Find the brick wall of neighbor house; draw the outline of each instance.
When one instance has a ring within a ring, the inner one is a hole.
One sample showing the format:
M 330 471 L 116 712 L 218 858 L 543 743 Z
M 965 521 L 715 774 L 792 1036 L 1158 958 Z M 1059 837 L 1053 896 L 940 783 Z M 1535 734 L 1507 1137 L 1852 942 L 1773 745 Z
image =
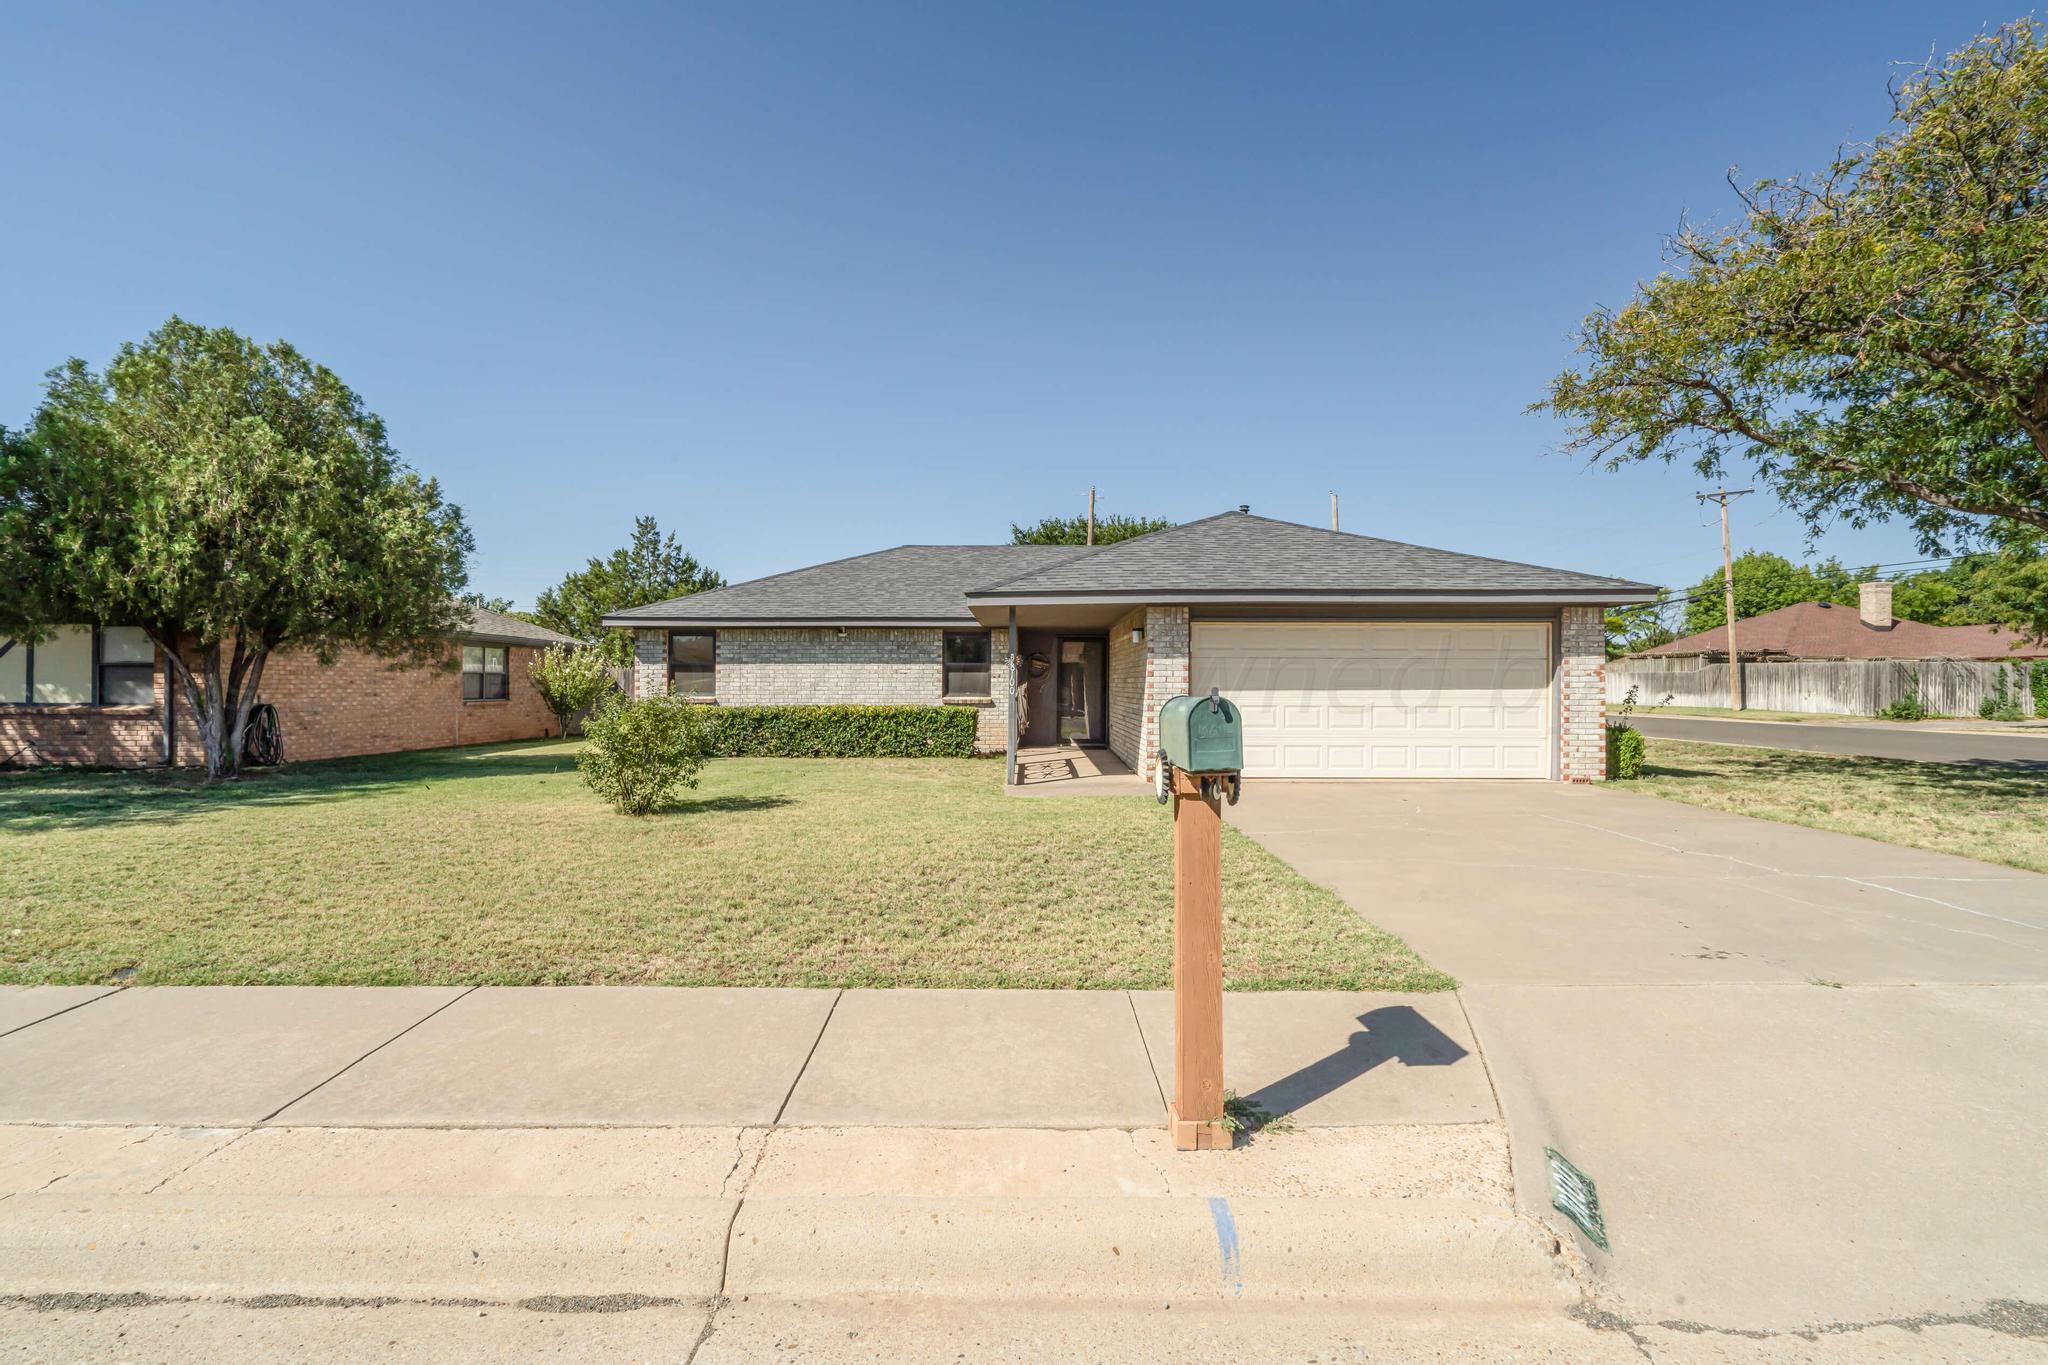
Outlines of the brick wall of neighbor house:
M 1107 744 L 1111 751 L 1135 772 L 1139 766 L 1139 747 L 1143 725 L 1144 703 L 1144 644 L 1131 641 L 1131 630 L 1143 628 L 1146 609 L 1138 607 L 1115 622 L 1109 632 L 1107 672 Z
M 283 653 L 267 661 L 260 697 L 277 708 L 288 762 L 544 737 L 555 734 L 555 722 L 527 672 L 535 650 L 517 646 L 508 650 L 509 697 L 502 701 L 463 702 L 460 674 L 432 669 L 390 670 L 389 661 L 360 651 L 345 651 L 331 668 L 305 652 Z M 155 702 L 150 706 L 0 707 L 0 763 L 148 767 L 163 763 L 162 717 L 167 671 L 160 658 L 154 680 Z M 176 763 L 195 767 L 203 761 L 196 722 L 181 689 L 176 698 Z
M 1569 782 L 1589 782 L 1605 780 L 1605 705 L 1606 687 L 1605 612 L 1599 607 L 1569 606 L 1562 608 L 1560 636 L 1560 777 Z
M 407 750 L 547 737 L 556 733 L 555 721 L 529 676 L 534 649 L 516 646 L 508 650 L 509 696 L 504 700 L 464 702 L 460 673 L 430 668 L 392 669 L 389 660 L 359 651 L 344 651 L 332 666 L 322 665 L 311 653 L 294 651 L 271 658 L 262 681 L 262 699 L 277 707 L 287 761 L 302 761 Z
M 1190 619 L 1187 607 L 1147 607 L 1144 640 L 1144 677 L 1138 771 L 1140 776 L 1150 781 L 1155 774 L 1154 759 L 1157 749 L 1157 720 L 1161 706 L 1172 697 L 1187 693 L 1190 683 Z
M 0 706 L 0 766 L 74 765 L 128 768 L 154 766 L 163 763 L 162 706 L 166 681 L 164 668 L 160 660 L 153 679 L 154 703 L 146 706 Z

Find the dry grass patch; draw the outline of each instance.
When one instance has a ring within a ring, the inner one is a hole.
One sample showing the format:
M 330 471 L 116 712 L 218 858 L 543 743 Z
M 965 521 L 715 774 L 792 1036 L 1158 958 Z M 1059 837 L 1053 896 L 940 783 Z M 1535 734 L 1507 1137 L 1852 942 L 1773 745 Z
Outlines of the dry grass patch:
M 1171 848 L 1168 816 L 1147 797 L 1024 801 L 1003 796 L 997 764 L 956 760 L 716 760 L 676 811 L 637 820 L 608 811 L 579 782 L 572 745 L 553 741 L 301 765 L 208 789 L 184 774 L 0 773 L 0 981 L 96 982 L 132 967 L 134 983 L 663 983 L 676 985 L 1157 988 L 1171 985 Z M 1443 989 L 1451 983 L 1408 949 L 1236 831 L 1225 829 L 1226 981 L 1234 989 Z
M 1720 810 L 1844 833 L 2048 873 L 2048 772 L 2038 769 L 1931 763 L 1682 742 L 1651 737 L 1643 779 L 1613 786 Z

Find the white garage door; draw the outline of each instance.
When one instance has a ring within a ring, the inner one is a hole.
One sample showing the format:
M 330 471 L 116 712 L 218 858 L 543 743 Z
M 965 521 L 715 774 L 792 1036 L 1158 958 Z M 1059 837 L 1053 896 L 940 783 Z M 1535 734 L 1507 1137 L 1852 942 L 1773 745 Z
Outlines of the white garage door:
M 1548 778 L 1551 772 L 1550 629 L 1547 623 L 1194 623 L 1190 669 L 1195 696 L 1217 687 L 1240 706 L 1244 719 L 1246 776 L 1297 778 Z

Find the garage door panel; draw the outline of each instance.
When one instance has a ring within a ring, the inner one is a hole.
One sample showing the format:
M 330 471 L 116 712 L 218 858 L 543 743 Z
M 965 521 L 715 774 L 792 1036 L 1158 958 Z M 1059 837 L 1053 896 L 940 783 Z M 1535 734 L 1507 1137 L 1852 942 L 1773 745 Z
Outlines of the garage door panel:
M 1196 622 L 1193 634 L 1193 689 L 1198 695 L 1215 686 L 1238 702 L 1245 724 L 1247 776 L 1548 777 L 1550 768 L 1550 633 L 1546 623 L 1261 624 Z

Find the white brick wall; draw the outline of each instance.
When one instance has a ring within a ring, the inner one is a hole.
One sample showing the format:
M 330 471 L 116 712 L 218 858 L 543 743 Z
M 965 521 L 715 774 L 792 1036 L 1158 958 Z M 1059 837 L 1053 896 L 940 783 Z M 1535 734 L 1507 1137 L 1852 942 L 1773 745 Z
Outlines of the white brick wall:
M 849 628 L 844 636 L 829 628 L 724 628 L 716 631 L 716 701 L 721 705 L 937 704 L 941 703 L 943 630 L 928 628 Z M 977 745 L 985 752 L 1001 753 L 1006 747 L 1010 668 L 1005 654 L 1006 632 L 994 631 L 991 636 L 991 696 L 977 716 Z M 658 695 L 667 688 L 667 631 L 637 630 L 632 678 L 636 696 Z
M 1187 693 L 1190 683 L 1190 621 L 1187 607 L 1148 607 L 1145 612 L 1144 677 L 1138 771 L 1148 781 L 1154 776 L 1158 714 L 1166 700 Z
M 1136 772 L 1140 764 L 1140 741 L 1144 726 L 1144 644 L 1131 642 L 1131 631 L 1145 625 L 1145 608 L 1137 608 L 1120 619 L 1111 627 L 1108 645 L 1108 672 L 1107 743 L 1112 752 Z
M 635 698 L 662 695 L 668 690 L 667 671 L 667 631 L 663 629 L 635 629 L 634 634 L 634 654 L 632 666 L 632 694 Z
M 716 700 L 726 705 L 859 704 L 936 704 L 941 700 L 941 630 L 926 628 L 849 628 L 843 639 L 835 628 L 728 628 L 717 631 Z
M 1562 608 L 1560 636 L 1560 776 L 1568 782 L 1605 781 L 1605 706 L 1606 686 L 1605 615 L 1602 608 L 1571 606 Z

